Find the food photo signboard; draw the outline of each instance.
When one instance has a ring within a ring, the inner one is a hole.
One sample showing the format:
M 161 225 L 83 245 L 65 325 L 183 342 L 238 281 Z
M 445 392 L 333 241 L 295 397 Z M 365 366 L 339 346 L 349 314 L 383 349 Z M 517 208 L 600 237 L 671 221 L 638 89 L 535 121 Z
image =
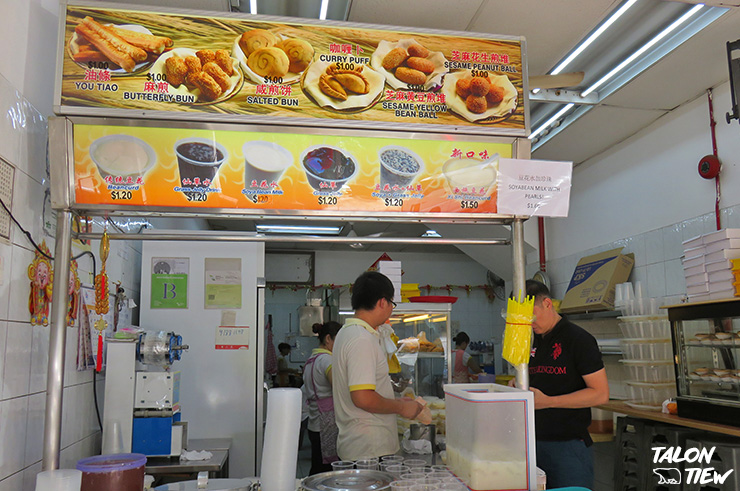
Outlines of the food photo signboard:
M 253 210 L 260 213 L 284 213 L 290 211 L 330 214 L 341 212 L 392 213 L 497 214 L 497 179 L 499 158 L 512 158 L 514 144 L 472 138 L 465 142 L 448 138 L 407 139 L 340 135 L 305 134 L 240 130 L 218 130 L 197 128 L 74 124 L 74 182 L 75 202 L 79 205 L 101 205 L 143 207 Z
M 59 114 L 166 116 L 193 120 L 252 121 L 269 117 L 284 124 L 341 125 L 427 128 L 437 132 L 453 126 L 456 131 L 524 136 L 527 128 L 524 88 L 525 81 L 524 38 L 391 30 L 378 26 L 364 28 L 336 22 L 300 23 L 262 19 L 244 15 L 216 16 L 153 12 L 113 8 L 68 5 L 60 34 L 60 70 L 55 100 Z

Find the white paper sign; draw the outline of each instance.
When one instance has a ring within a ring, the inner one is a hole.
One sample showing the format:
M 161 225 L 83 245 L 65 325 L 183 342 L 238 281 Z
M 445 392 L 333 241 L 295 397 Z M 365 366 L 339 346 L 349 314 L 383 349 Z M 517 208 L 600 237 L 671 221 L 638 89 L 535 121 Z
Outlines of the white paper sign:
M 227 350 L 248 349 L 249 337 L 248 330 L 248 326 L 219 326 L 216 331 L 215 349 L 220 350 Z
M 506 159 L 502 158 L 499 162 L 498 191 L 498 214 L 534 216 L 564 217 L 568 215 L 573 162 L 565 162 L 536 160 Z

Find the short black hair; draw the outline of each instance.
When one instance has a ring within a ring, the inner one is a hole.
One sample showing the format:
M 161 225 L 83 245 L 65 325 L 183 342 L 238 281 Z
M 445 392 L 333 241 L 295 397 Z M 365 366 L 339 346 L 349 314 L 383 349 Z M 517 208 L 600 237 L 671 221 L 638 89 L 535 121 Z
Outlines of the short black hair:
M 453 343 L 454 341 L 456 345 L 459 345 L 466 342 L 468 343 L 470 342 L 470 338 L 467 334 L 467 333 L 461 331 L 454 337 L 453 338 Z
M 280 342 L 278 346 L 278 350 L 281 351 L 285 349 L 291 350 L 291 345 L 287 343 L 283 342 Z
M 331 337 L 332 341 L 336 337 L 337 333 L 342 326 L 342 325 L 335 321 L 329 321 L 322 324 L 320 323 L 315 323 L 312 328 L 313 332 L 318 335 L 319 343 L 322 344 L 324 343 L 327 336 Z
M 545 298 L 552 298 L 550 291 L 546 285 L 538 281 L 529 279 L 531 280 L 526 280 L 526 295 L 533 297 L 535 301 L 539 301 Z
M 369 271 L 361 274 L 355 281 L 352 289 L 351 304 L 353 310 L 370 310 L 374 309 L 378 301 L 383 298 L 391 301 L 394 296 L 394 288 L 390 279 L 381 273 L 373 271 Z

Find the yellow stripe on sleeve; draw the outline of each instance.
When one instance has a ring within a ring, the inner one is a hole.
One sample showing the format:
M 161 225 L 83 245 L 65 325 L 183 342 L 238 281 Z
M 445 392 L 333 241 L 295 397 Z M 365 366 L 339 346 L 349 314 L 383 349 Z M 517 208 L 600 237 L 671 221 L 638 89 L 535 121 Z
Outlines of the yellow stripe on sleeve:
M 353 385 L 349 386 L 350 393 L 351 392 L 361 390 L 375 390 L 376 386 L 373 384 L 362 384 L 360 385 Z
M 325 373 L 325 374 L 327 377 L 332 370 L 332 365 L 330 365 L 326 368 Z

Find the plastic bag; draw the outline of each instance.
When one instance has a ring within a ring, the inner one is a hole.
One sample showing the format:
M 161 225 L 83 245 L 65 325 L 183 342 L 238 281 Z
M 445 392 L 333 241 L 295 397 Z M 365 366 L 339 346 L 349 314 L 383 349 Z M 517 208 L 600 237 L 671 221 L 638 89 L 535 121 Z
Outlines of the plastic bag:
M 532 328 L 534 297 L 527 297 L 521 301 L 510 298 L 508 300 L 506 314 L 506 325 L 505 329 L 502 353 L 502 357 L 510 363 L 515 366 L 529 362 L 532 336 Z

